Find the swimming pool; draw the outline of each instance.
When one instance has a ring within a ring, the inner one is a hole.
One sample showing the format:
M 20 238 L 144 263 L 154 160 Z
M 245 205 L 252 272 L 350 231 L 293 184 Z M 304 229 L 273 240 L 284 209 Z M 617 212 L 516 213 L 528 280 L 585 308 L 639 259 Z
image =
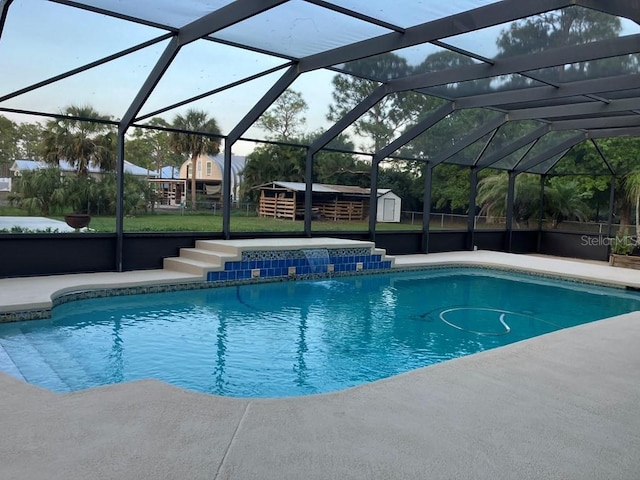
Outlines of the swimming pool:
M 485 269 L 449 268 L 397 273 L 244 285 L 156 294 L 125 296 L 77 301 L 55 307 L 51 319 L 0 325 L 0 347 L 25 379 L 35 385 L 61 392 L 144 378 L 155 378 L 196 391 L 239 397 L 283 397 L 335 391 L 575 325 L 640 309 L 639 293 Z

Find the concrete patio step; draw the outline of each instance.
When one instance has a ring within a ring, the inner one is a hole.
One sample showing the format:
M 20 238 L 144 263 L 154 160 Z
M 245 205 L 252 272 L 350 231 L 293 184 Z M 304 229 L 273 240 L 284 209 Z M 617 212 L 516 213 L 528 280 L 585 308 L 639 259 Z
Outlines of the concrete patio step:
M 238 257 L 241 255 L 241 249 L 237 245 L 233 244 L 225 243 L 225 241 L 213 240 L 197 240 L 195 244 L 196 249 L 208 250 L 216 252 L 220 252 L 226 254 L 230 254 L 231 256 Z
M 196 260 L 214 265 L 218 267 L 222 266 L 224 261 L 236 258 L 236 256 L 227 253 L 210 250 L 199 248 L 180 248 L 180 258 L 184 258 Z
M 193 259 L 180 257 L 173 257 L 171 258 L 165 258 L 163 264 L 164 268 L 166 269 L 190 274 L 204 277 L 207 272 L 219 268 L 219 266 L 211 263 Z

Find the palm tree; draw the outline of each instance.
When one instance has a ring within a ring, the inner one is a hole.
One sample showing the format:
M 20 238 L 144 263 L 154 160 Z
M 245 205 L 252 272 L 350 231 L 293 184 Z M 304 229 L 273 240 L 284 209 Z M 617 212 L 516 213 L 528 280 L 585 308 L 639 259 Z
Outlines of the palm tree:
M 197 133 L 188 134 L 177 132 L 172 132 L 170 136 L 169 143 L 170 147 L 177 153 L 190 156 L 191 160 L 191 198 L 192 208 L 196 210 L 196 171 L 198 156 L 205 154 L 214 155 L 220 152 L 220 139 L 209 135 L 219 135 L 220 131 L 217 123 L 215 119 L 209 118 L 206 112 L 190 109 L 184 115 L 178 114 L 174 119 L 172 125 L 175 129 Z
M 103 170 L 111 170 L 115 167 L 116 137 L 114 129 L 110 124 L 89 121 L 94 120 L 104 121 L 109 120 L 109 116 L 101 114 L 90 106 L 69 106 L 62 113 L 71 118 L 61 118 L 49 121 L 46 125 L 43 133 L 42 150 L 45 161 L 50 164 L 59 165 L 59 160 L 66 160 L 76 168 L 77 177 L 87 177 L 89 166 L 96 166 Z M 85 118 L 90 120 L 80 120 L 76 118 Z
M 506 217 L 508 189 L 508 175 L 502 172 L 497 174 L 488 176 L 482 179 L 478 184 L 477 202 L 481 207 L 480 215 L 485 215 L 488 217 Z M 516 179 L 514 192 L 513 217 L 517 224 L 523 222 L 528 225 L 529 220 L 538 210 L 539 186 L 536 176 L 529 174 L 520 174 Z
M 556 228 L 558 224 L 564 219 L 575 219 L 581 222 L 588 221 L 590 210 L 588 206 L 581 197 L 578 191 L 578 183 L 572 180 L 566 181 L 565 179 L 557 178 L 552 180 L 553 184 L 545 189 L 545 210 L 552 219 L 552 227 Z M 555 179 L 559 181 L 553 182 Z
M 43 216 L 47 216 L 56 211 L 60 211 L 67 202 L 66 193 L 64 186 L 64 182 L 59 168 L 53 166 L 43 169 L 23 172 L 20 176 L 16 178 L 16 194 L 11 196 L 12 203 L 17 203 L 20 207 L 29 211 L 29 213 L 38 213 Z
M 557 181 L 545 187 L 544 194 L 545 211 L 552 219 L 554 229 L 562 219 L 574 218 L 580 221 L 585 221 L 589 214 L 589 208 L 578 192 L 578 184 L 573 181 Z M 523 173 L 516 178 L 514 196 L 513 217 L 516 222 L 524 222 L 528 225 L 529 219 L 539 212 L 539 202 L 540 188 L 539 179 L 536 175 Z M 504 216 L 506 212 L 506 206 L 508 187 L 508 176 L 502 172 L 488 177 L 481 180 L 478 185 L 477 203 L 482 206 L 481 213 L 490 216 Z

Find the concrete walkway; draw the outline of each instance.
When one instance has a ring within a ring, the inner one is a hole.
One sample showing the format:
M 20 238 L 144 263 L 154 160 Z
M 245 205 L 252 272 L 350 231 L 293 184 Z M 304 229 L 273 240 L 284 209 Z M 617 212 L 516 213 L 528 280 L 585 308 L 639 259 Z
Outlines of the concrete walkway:
M 0 478 L 5 479 L 280 479 L 594 479 L 637 480 L 640 476 L 640 352 L 640 313 L 633 313 L 549 334 L 497 349 L 439 364 L 359 387 L 329 394 L 285 399 L 233 399 L 185 391 L 154 380 L 120 384 L 68 394 L 54 394 L 0 373 Z M 640 275 L 607 266 L 536 257 L 502 256 L 502 262 L 545 263 L 565 272 L 610 271 L 610 280 L 624 283 Z M 502 255 L 491 252 L 467 252 L 487 261 Z M 444 254 L 452 261 L 463 261 L 457 254 Z M 425 262 L 445 261 L 431 254 Z

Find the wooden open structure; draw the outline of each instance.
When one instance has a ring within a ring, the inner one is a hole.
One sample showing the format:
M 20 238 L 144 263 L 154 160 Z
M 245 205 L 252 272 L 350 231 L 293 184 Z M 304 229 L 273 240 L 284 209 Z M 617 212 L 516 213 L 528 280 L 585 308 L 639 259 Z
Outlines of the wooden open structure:
M 352 221 L 365 220 L 368 212 L 370 190 L 366 188 L 351 186 L 319 184 L 313 184 L 312 213 L 319 219 L 334 221 Z M 258 208 L 258 215 L 262 217 L 293 219 L 304 218 L 305 184 L 300 182 L 272 182 L 255 188 L 260 190 L 260 196 Z

